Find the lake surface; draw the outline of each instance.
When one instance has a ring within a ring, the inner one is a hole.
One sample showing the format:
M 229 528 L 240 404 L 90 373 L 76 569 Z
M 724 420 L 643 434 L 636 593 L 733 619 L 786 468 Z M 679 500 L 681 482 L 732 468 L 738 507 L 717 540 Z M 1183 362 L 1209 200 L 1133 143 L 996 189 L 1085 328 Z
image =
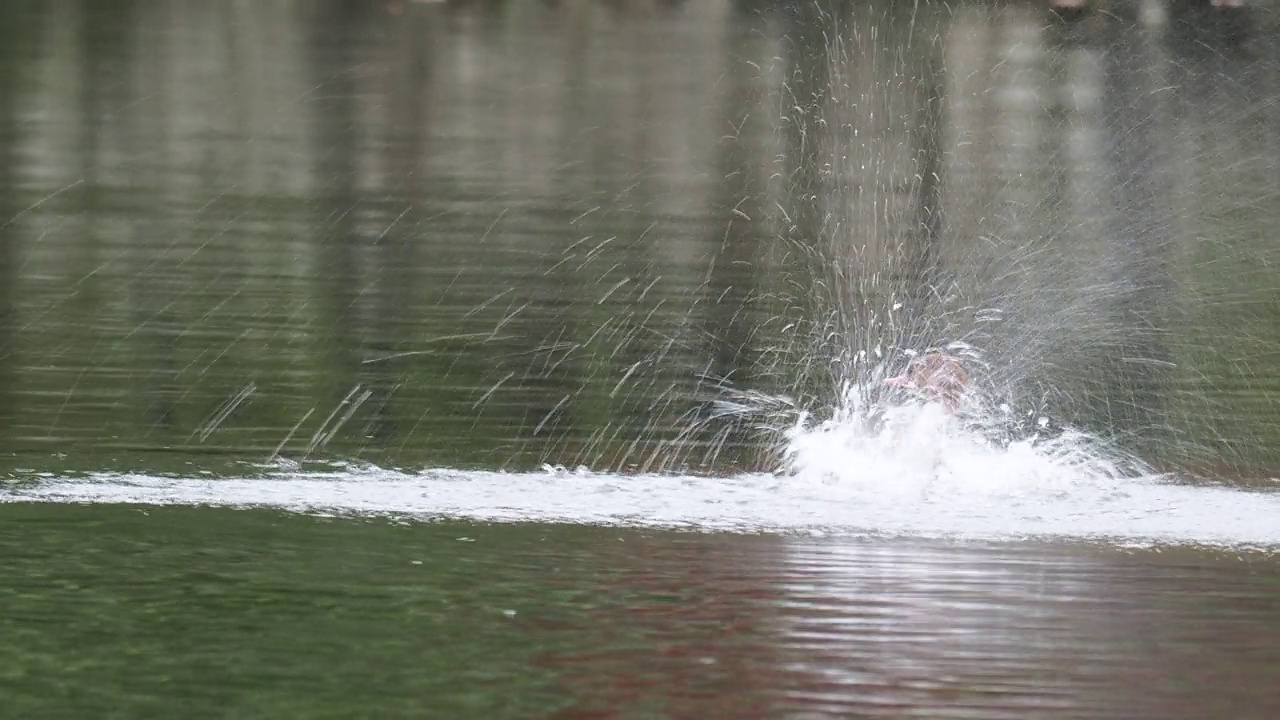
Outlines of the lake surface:
M 1275 12 L 1125 3 L 1073 20 L 1032 4 L 668 2 L 5 2 L 0 9 L 0 535 L 1 706 L 16 717 L 1274 717 L 1280 714 L 1280 312 L 1280 69 Z M 960 418 L 880 384 L 915 352 L 939 346 L 961 355 L 973 382 Z
M 1271 718 L 1280 708 L 1273 681 L 1280 666 L 1280 570 L 1275 555 L 1177 547 L 1158 552 L 1091 545 L 800 538 L 774 534 L 740 535 L 563 525 L 445 522 L 417 523 L 293 516 L 271 510 L 7 504 L 0 539 L 5 558 L 0 679 L 7 711 L 22 717 L 594 717 Z

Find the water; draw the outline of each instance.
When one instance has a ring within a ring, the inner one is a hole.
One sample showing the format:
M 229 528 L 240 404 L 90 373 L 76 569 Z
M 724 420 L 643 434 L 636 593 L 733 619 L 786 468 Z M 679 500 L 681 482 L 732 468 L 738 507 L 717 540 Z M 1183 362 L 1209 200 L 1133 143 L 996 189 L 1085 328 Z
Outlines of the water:
M 527 521 L 841 537 L 904 537 L 1000 541 L 1027 539 L 1087 541 L 1130 547 L 1184 544 L 1272 552 L 1280 549 L 1279 494 L 1181 486 L 1150 478 L 1097 479 L 1068 466 L 988 456 L 942 469 L 917 469 L 898 457 L 864 475 L 845 463 L 842 475 L 785 477 L 756 474 L 722 479 L 675 475 L 623 475 L 556 470 L 526 474 L 439 470 L 408 474 L 370 468 L 312 474 L 289 472 L 263 478 L 188 479 L 135 475 L 107 475 L 72 481 L 42 482 L 12 491 L 6 502 L 82 502 L 139 505 L 192 505 L 271 508 L 340 517 L 383 517 L 397 521 L 455 519 L 492 523 Z M 875 457 L 856 457 L 863 466 L 875 464 Z
M 1280 81 L 1270 9 L 1229 16 L 1146 3 L 1068 23 L 1034 5 L 581 5 L 337 2 L 257 3 L 5 3 L 0 14 L 0 557 L 5 557 L 0 699 L 18 717 L 331 716 L 580 717 L 1271 717 L 1276 715 L 1280 442 L 1280 293 L 1274 280 Z M 974 386 L 959 418 L 880 384 L 914 352 L 946 345 L 963 356 Z
M 1030 8 L 922 7 L 913 16 L 867 7 L 833 36 L 830 10 L 757 14 L 714 3 L 639 15 L 622 22 L 531 7 L 503 20 L 476 8 L 409 5 L 401 16 L 371 5 L 326 4 L 326 12 L 130 5 L 124 14 L 61 2 L 12 12 L 8 27 L 34 27 L 6 50 L 4 324 L 0 413 L 12 469 L 212 471 L 235 476 L 238 462 L 347 458 L 385 466 L 535 469 L 546 463 L 607 469 L 773 467 L 750 426 L 680 435 L 731 389 L 788 397 L 819 414 L 834 406 L 862 351 L 899 363 L 901 350 L 967 339 L 986 359 L 973 369 L 992 396 L 1120 442 L 1162 468 L 1251 481 L 1276 476 L 1275 307 L 1270 101 L 1276 79 L 1263 34 L 1241 48 L 1210 35 L 1183 43 L 1172 25 L 1127 35 L 1122 20 L 1067 27 Z M 513 24 L 539 31 L 503 35 Z
M 6 504 L 0 534 L 6 569 L 0 680 L 7 710 L 22 717 L 146 717 L 413 716 L 486 717 L 848 717 L 1133 718 L 1274 717 L 1277 707 L 1276 556 L 1178 547 L 1159 552 L 1034 542 L 1006 544 L 744 535 L 518 523 L 398 523 L 288 515 L 274 510 Z

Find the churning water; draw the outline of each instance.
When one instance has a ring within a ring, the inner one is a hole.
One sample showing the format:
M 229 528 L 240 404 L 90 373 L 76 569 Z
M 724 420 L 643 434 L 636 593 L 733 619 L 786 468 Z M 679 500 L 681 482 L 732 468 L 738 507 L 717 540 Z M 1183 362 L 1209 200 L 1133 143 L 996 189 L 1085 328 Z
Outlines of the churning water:
M 421 520 L 452 518 L 494 522 L 548 522 L 684 528 L 695 530 L 998 540 L 1028 538 L 1082 540 L 1129 544 L 1196 544 L 1242 548 L 1280 548 L 1280 493 L 1186 484 L 1155 473 L 1138 474 L 1142 465 L 1109 452 L 1085 434 L 1068 431 L 1042 441 L 1034 436 L 1001 443 L 981 434 L 933 403 L 885 407 L 875 428 L 860 419 L 842 417 L 788 432 L 785 467 L 776 472 L 714 477 L 673 474 L 621 474 L 551 468 L 535 473 L 480 472 L 444 468 L 412 473 L 366 466 L 312 474 L 283 466 L 252 477 L 205 479 L 113 473 L 40 481 L 8 494 L 6 501 L 91 502 L 267 507 L 310 513 L 381 516 Z

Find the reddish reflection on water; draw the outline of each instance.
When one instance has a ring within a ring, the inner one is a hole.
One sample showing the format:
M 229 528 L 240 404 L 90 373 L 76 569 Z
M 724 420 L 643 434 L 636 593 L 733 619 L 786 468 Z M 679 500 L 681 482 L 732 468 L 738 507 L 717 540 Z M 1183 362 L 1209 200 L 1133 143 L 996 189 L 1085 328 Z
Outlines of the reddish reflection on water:
M 648 712 L 668 717 L 771 717 L 785 709 L 785 699 L 776 690 L 794 683 L 784 645 L 777 642 L 786 594 L 779 580 L 759 571 L 785 561 L 785 543 L 779 538 L 730 538 L 689 534 L 672 543 L 670 535 L 657 538 L 628 538 L 615 548 L 605 547 L 604 561 L 613 569 L 600 589 L 601 597 L 582 614 L 571 651 L 548 654 L 546 661 L 564 671 L 564 683 L 576 701 L 555 718 L 601 718 Z
M 891 541 L 815 541 L 780 538 L 730 538 L 693 535 L 646 540 L 629 537 L 595 556 L 607 568 L 595 596 L 581 597 L 579 621 L 535 630 L 563 636 L 572 649 L 547 653 L 542 660 L 559 671 L 573 703 L 555 718 L 659 717 L 1198 718 L 1271 718 L 1280 713 L 1274 678 L 1280 677 L 1280 563 L 1273 557 L 1196 550 L 1128 551 L 1083 546 L 969 546 Z

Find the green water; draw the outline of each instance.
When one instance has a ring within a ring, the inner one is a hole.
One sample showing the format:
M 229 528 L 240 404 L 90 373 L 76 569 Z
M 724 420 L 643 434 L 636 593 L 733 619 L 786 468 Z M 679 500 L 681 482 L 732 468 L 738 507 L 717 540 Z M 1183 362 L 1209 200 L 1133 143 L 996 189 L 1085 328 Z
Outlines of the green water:
M 729 389 L 792 397 L 822 418 L 877 350 L 896 368 L 904 350 L 967 339 L 984 353 L 971 374 L 992 400 L 1094 431 L 1164 470 L 1269 490 L 1280 471 L 1280 244 L 1280 125 L 1274 13 L 1264 6 L 1227 23 L 1174 6 L 1166 24 L 1140 24 L 1128 5 L 1068 25 L 1038 5 L 669 3 L 61 1 L 0 3 L 0 477 L 11 487 L 107 470 L 225 480 L 298 465 L 346 478 L 344 467 L 530 469 L 548 463 L 613 471 L 688 469 L 718 477 L 777 464 L 776 428 L 795 416 L 697 423 Z M 0 502 L 0 717 L 182 717 L 707 718 L 712 717 L 1275 718 L 1280 567 L 1268 551 L 743 535 L 573 526 L 322 517 L 271 510 Z
M 271 510 L 65 505 L 2 505 L 0 543 L 6 579 L 0 592 L 4 646 L 0 651 L 0 696 L 11 717 L 461 717 L 892 717 L 909 710 L 940 717 L 1270 717 L 1279 709 L 1271 681 L 1280 665 L 1276 622 L 1280 568 L 1274 556 L 1205 550 L 1129 551 L 1087 546 L 941 544 L 909 541 L 827 540 L 526 524 L 419 523 L 299 516 Z
M 987 356 L 986 391 L 1109 436 L 1158 465 L 1236 479 L 1276 475 L 1280 294 L 1269 270 L 1276 260 L 1276 65 L 1258 44 L 1243 50 L 1212 33 L 1184 43 L 1171 26 L 1126 36 L 1127 21 L 1068 27 L 1031 8 L 861 8 L 775 14 L 713 2 L 615 16 L 605 8 L 343 3 L 6 3 L 0 69 L 0 465 L 9 473 L 114 469 L 237 475 L 278 457 L 307 462 L 344 458 L 395 466 L 536 467 L 544 462 L 605 468 L 769 466 L 773 459 L 747 421 L 680 435 L 728 387 L 794 396 L 820 414 L 830 406 L 855 354 L 970 340 Z M 995 308 L 1004 322 L 983 324 L 981 310 Z
M 653 638 L 651 629 L 615 624 L 633 613 L 685 612 L 684 604 L 732 603 L 733 582 L 724 584 L 724 599 L 656 577 L 646 583 L 640 548 L 651 545 L 693 561 L 709 540 L 693 535 L 531 525 L 413 524 L 294 516 L 280 512 L 212 509 L 4 505 L 4 551 L 9 581 L 0 593 L 6 646 L 0 655 L 5 713 L 17 717 L 543 717 L 584 700 L 571 682 L 598 661 L 582 653 L 650 652 L 675 639 L 677 628 L 654 624 L 666 639 Z M 677 629 L 686 643 L 717 631 L 691 625 Z M 726 643 L 725 649 L 759 640 L 747 632 Z M 755 690 L 725 706 L 751 703 Z M 732 617 L 707 619 L 727 627 Z M 741 540 L 744 549 L 766 541 Z M 101 540 L 85 548 L 86 534 Z
M 531 627 L 567 621 L 574 596 L 569 579 L 591 575 L 578 561 L 564 569 L 565 582 L 557 586 L 557 567 L 538 567 L 538 547 L 545 547 L 547 530 L 453 523 L 423 527 L 288 516 L 281 513 L 166 508 L 5 507 L 5 550 L 9 580 L 3 592 L 5 648 L 1 662 L 6 713 L 14 717 L 64 716 L 69 717 L 532 717 L 564 703 L 553 673 L 537 669 L 537 657 L 558 647 L 552 638 L 539 639 Z M 585 533 L 558 532 L 559 566 L 586 552 Z M 90 548 L 82 543 L 86 533 L 101 538 Z

